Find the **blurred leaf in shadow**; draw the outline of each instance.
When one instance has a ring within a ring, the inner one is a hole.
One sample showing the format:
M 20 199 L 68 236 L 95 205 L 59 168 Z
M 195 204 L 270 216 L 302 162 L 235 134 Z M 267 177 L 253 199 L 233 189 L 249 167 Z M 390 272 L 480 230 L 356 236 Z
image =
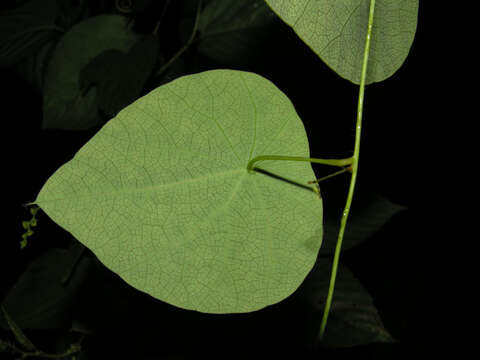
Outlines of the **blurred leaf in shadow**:
M 47 66 L 56 45 L 64 31 L 60 32 L 58 31 L 50 39 L 46 41 L 34 51 L 29 52 L 27 57 L 16 62 L 15 67 L 16 72 L 38 95 L 42 94 L 43 85 Z M 68 29 L 76 23 L 87 17 L 90 9 L 87 5 L 87 0 L 57 0 L 57 14 L 55 22 L 61 29 Z M 43 6 L 46 2 L 42 1 Z M 29 2 L 34 4 L 34 1 Z
M 84 257 L 89 263 L 88 280 L 83 283 L 78 294 L 78 302 L 75 307 L 73 314 L 73 318 L 71 330 L 77 332 L 89 335 L 102 336 L 116 336 L 132 329 L 132 319 L 136 316 L 135 311 L 139 311 L 131 306 L 131 299 L 136 290 L 126 283 L 116 274 L 107 269 L 94 255 Z
M 340 264 L 338 271 L 333 299 L 325 336 L 320 346 L 338 348 L 351 347 L 376 342 L 390 343 L 395 341 L 384 326 L 370 295 L 359 281 L 347 267 Z M 319 258 L 311 272 L 303 284 L 301 290 L 307 301 L 316 311 L 318 315 L 318 326 L 322 317 L 329 286 L 332 263 L 325 259 Z
M 80 74 L 80 90 L 84 96 L 93 86 L 97 86 L 98 99 L 97 106 L 107 117 L 111 118 L 115 116 L 120 110 L 129 105 L 139 97 L 157 61 L 159 48 L 158 38 L 153 35 L 145 35 L 133 45 L 131 49 L 126 54 L 118 50 L 106 50 L 97 56 L 83 68 Z
M 20 329 L 69 329 L 72 322 L 72 314 L 75 302 L 80 286 L 85 279 L 90 262 L 85 258 L 80 259 L 76 265 L 76 269 L 72 272 L 72 265 L 75 265 L 78 255 L 78 247 L 73 247 L 68 250 L 54 248 L 50 249 L 30 264 L 4 299 L 2 305 Z M 0 328 L 8 329 L 9 325 L 4 317 L 0 317 Z M 63 281 L 66 275 L 72 273 L 67 281 Z
M 36 351 L 37 350 L 35 346 L 31 341 L 24 333 L 10 316 L 3 305 L 0 305 L 1 310 L 3 317 L 13 333 L 18 343 L 26 350 L 32 351 Z
M 28 84 L 37 95 L 41 96 L 46 73 L 47 64 L 50 59 L 58 40 L 59 39 L 55 38 L 45 44 L 32 55 L 16 64 L 15 69 L 18 76 L 27 84 Z
M 119 50 L 113 49 L 109 49 L 102 52 L 95 57 L 87 64 L 83 68 L 80 73 L 79 82 L 80 90 L 83 97 L 89 91 L 92 86 L 100 86 L 107 73 L 112 66 L 114 66 L 115 62 L 126 54 Z
M 351 208 L 342 245 L 342 250 L 348 250 L 362 243 L 374 235 L 394 215 L 400 211 L 405 209 L 405 207 L 391 202 L 389 200 L 375 192 L 366 192 L 356 197 Z M 324 216 L 324 236 L 322 245 L 319 254 L 321 256 L 329 256 L 333 254 L 336 246 L 340 223 L 340 216 L 342 209 L 326 201 Z
M 220 63 L 230 64 L 236 66 L 249 65 L 257 60 L 260 52 L 267 42 L 271 34 L 271 26 L 277 18 L 263 0 L 212 0 L 207 2 L 201 13 L 198 28 L 199 33 L 198 42 L 198 50 L 201 55 Z
M 64 29 L 68 29 L 78 22 L 85 18 L 89 16 L 91 3 L 90 5 L 89 0 L 57 0 L 59 8 L 59 13 L 56 19 L 56 24 Z
M 104 122 L 97 109 L 97 89 L 94 88 L 82 97 L 79 80 L 82 69 L 94 58 L 106 50 L 116 50 L 126 53 L 135 42 L 140 38 L 127 27 L 128 18 L 118 15 L 100 15 L 81 22 L 72 27 L 60 40 L 53 52 L 52 57 L 48 65 L 43 90 L 43 128 L 54 128 L 76 130 L 88 129 Z
M 58 37 L 64 30 L 56 25 L 55 21 L 59 11 L 58 0 L 33 0 L 28 1 L 17 8 L 0 12 L 0 67 L 7 67 L 17 63 L 36 53 L 43 45 Z

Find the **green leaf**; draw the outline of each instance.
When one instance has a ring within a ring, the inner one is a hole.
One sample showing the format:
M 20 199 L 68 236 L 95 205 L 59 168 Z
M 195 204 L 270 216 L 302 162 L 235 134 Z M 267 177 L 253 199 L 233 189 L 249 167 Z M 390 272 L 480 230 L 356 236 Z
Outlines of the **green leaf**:
M 316 193 L 260 173 L 249 173 L 246 168 L 250 159 L 259 154 L 288 154 L 294 156 L 309 156 L 308 140 L 302 123 L 289 99 L 269 81 L 253 73 L 227 70 L 216 70 L 183 77 L 158 88 L 127 107 L 105 125 L 71 160 L 55 172 L 42 188 L 35 202 L 58 224 L 70 232 L 96 255 L 100 261 L 134 287 L 170 304 L 209 313 L 229 313 L 253 311 L 280 301 L 297 289 L 315 262 L 322 238 L 322 203 Z M 309 162 L 265 161 L 260 166 L 269 172 L 305 183 L 315 177 Z
M 324 62 L 342 77 L 351 81 L 356 84 L 360 84 L 360 78 L 368 19 L 369 1 L 363 0 L 265 0 L 271 7 Z M 402 65 L 408 54 L 416 32 L 418 9 L 418 0 L 376 0 L 373 30 L 370 49 L 367 79 L 367 84 L 384 80 L 394 74 Z
M 385 342 L 389 343 L 395 341 L 384 326 L 371 297 L 360 282 L 346 266 L 340 264 L 338 271 L 332 305 L 325 335 L 321 345 L 325 347 L 341 348 L 362 345 L 374 342 Z M 309 301 L 318 312 L 319 319 L 323 313 L 329 285 L 332 262 L 320 257 L 311 272 L 302 286 L 304 293 Z
M 257 60 L 259 55 L 266 44 L 271 33 L 271 26 L 277 18 L 263 0 L 210 0 L 201 13 L 198 28 L 199 33 L 198 46 L 198 52 L 208 58 L 221 63 L 239 66 L 248 65 Z
M 117 15 L 100 15 L 81 22 L 72 27 L 60 40 L 54 51 L 47 68 L 43 91 L 43 127 L 76 130 L 87 129 L 102 124 L 102 119 L 97 110 L 97 89 L 93 89 L 83 96 L 80 85 L 80 73 L 85 66 L 101 52 L 111 49 L 126 52 L 140 38 L 127 27 L 128 18 Z

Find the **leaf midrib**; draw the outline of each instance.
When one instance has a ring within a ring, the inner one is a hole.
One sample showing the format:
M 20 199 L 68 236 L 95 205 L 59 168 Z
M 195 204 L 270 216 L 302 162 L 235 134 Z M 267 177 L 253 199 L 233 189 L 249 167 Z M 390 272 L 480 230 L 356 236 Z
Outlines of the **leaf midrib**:
M 99 194 L 117 194 L 119 193 L 126 194 L 148 192 L 150 191 L 157 192 L 153 190 L 156 188 L 164 188 L 180 186 L 187 184 L 192 183 L 198 182 L 206 179 L 214 177 L 214 178 L 238 173 L 239 174 L 243 173 L 247 176 L 247 172 L 246 168 L 239 168 L 226 170 L 209 174 L 203 175 L 193 178 L 189 178 L 183 179 L 179 181 L 175 181 L 171 182 L 134 188 L 125 188 L 117 189 L 109 191 L 97 191 L 83 194 L 75 193 L 71 196 L 77 198 L 75 199 L 81 198 L 94 197 Z M 46 203 L 51 203 L 64 200 L 69 199 L 69 197 L 64 197 L 52 199 L 44 200 L 38 198 L 41 198 L 41 192 L 38 197 L 34 203 L 38 203 L 43 206 Z

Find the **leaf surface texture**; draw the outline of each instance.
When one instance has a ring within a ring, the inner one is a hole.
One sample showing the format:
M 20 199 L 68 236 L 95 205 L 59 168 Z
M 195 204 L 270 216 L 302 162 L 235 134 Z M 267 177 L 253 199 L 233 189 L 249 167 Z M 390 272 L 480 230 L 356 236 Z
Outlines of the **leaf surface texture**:
M 342 77 L 351 81 L 356 84 L 360 84 L 360 79 L 368 20 L 370 2 L 366 0 L 265 0 L 286 24 L 292 27 L 297 34 L 326 64 Z M 398 70 L 407 57 L 415 35 L 418 15 L 418 0 L 377 0 L 376 2 L 367 76 L 367 83 L 379 82 L 389 77 Z
M 69 231 L 95 254 L 109 268 L 134 287 L 178 307 L 212 313 L 228 313 L 253 311 L 284 299 L 298 287 L 314 264 L 322 239 L 322 202 L 316 193 L 260 173 L 248 173 L 246 167 L 249 159 L 261 154 L 309 156 L 308 140 L 302 123 L 289 99 L 271 82 L 256 74 L 230 70 L 214 70 L 180 78 L 156 89 L 124 109 L 104 126 L 72 159 L 53 174 L 40 191 L 36 202 L 57 223 Z M 308 162 L 264 161 L 258 166 L 272 173 L 304 183 L 316 177 Z

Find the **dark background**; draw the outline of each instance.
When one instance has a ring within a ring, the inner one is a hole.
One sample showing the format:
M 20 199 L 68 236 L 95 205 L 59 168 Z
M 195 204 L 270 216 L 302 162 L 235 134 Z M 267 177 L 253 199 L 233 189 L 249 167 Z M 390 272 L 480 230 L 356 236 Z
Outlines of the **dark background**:
M 341 358 L 361 357 L 375 359 L 435 358 L 452 350 L 459 330 L 451 321 L 453 309 L 458 308 L 455 283 L 457 256 L 449 204 L 461 186 L 458 176 L 462 120 L 453 117 L 449 107 L 460 90 L 461 68 L 448 66 L 445 44 L 448 33 L 442 14 L 454 13 L 456 8 L 444 8 L 436 2 L 421 1 L 416 36 L 408 58 L 398 72 L 387 81 L 367 86 L 358 188 L 374 188 L 392 201 L 406 206 L 365 243 L 344 253 L 341 257 L 370 292 L 387 328 L 399 342 L 394 344 L 372 344 L 347 349 L 314 351 L 303 344 L 299 310 L 291 302 L 232 320 L 230 316 L 205 316 L 184 311 L 165 305 L 151 304 L 119 283 L 116 296 L 127 297 L 128 316 L 121 305 L 110 313 L 102 299 L 80 298 L 80 313 L 90 308 L 96 315 L 99 337 L 93 336 L 88 342 L 93 358 L 114 357 L 124 354 L 138 359 L 197 357 L 205 356 L 230 358 L 253 357 L 275 358 L 279 356 Z M 13 68 L 0 69 L 3 168 L 4 220 L 1 247 L 0 300 L 4 297 L 30 262 L 52 247 L 66 248 L 71 240 L 69 234 L 40 213 L 38 234 L 30 240 L 26 249 L 20 250 L 18 246 L 23 230 L 20 224 L 31 216 L 22 204 L 33 200 L 43 184 L 58 167 L 70 159 L 75 153 L 99 128 L 86 131 L 42 130 L 41 97 L 19 78 Z M 269 44 L 248 69 L 269 78 L 292 100 L 308 131 L 312 157 L 349 157 L 353 146 L 357 87 L 336 75 L 286 26 L 279 25 Z M 31 331 L 39 347 L 54 348 L 69 339 L 59 331 Z M 185 59 L 194 59 L 191 71 L 228 66 L 197 57 L 193 46 L 185 55 Z M 340 178 L 325 186 L 324 192 L 346 190 L 347 178 Z M 172 9 L 166 16 L 166 28 L 179 22 L 179 10 Z M 176 39 L 164 49 L 167 55 L 181 45 Z M 101 292 L 101 281 L 89 284 L 89 288 Z M 223 347 L 219 345 L 211 333 L 223 340 Z M 287 319 L 295 319 L 292 326 L 286 326 Z M 474 266 L 465 261 L 464 270 Z M 154 323 L 145 320 L 152 317 L 159 321 Z M 106 281 L 116 282 L 105 273 Z

